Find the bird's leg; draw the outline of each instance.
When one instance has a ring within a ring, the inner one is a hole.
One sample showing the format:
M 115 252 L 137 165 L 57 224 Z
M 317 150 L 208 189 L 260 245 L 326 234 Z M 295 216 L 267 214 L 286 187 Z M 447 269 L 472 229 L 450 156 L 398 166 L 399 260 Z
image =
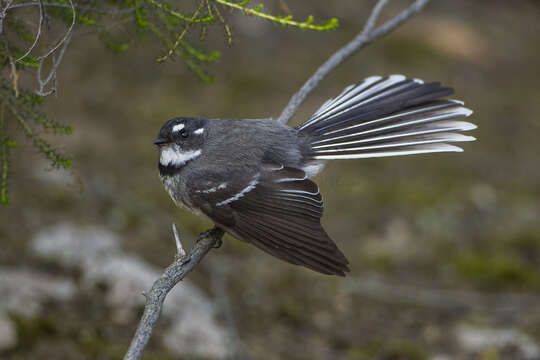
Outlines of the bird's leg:
M 222 237 L 224 233 L 222 229 L 217 226 L 215 226 L 215 227 L 200 234 L 196 241 L 198 242 L 204 238 L 211 237 L 215 239 L 216 241 L 215 245 L 213 247 L 217 249 L 221 247 L 222 245 Z

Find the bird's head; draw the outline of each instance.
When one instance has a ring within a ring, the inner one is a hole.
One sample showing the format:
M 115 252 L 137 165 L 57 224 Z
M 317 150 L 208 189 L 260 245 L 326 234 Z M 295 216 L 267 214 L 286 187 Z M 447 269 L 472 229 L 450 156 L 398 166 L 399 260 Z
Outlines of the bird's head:
M 171 166 L 176 167 L 180 167 L 189 161 L 201 155 L 203 149 L 204 141 L 207 135 L 206 127 L 207 120 L 203 118 L 175 118 L 166 122 L 161 128 L 157 138 L 153 143 L 160 148 L 160 165 L 167 167 Z

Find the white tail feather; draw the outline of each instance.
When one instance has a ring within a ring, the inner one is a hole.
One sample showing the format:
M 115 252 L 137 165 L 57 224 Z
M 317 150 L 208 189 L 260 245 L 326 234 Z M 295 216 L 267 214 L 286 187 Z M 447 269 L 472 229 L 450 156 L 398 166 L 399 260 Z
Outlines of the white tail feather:
M 475 141 L 474 137 L 460 134 L 455 132 L 475 129 L 477 125 L 464 121 L 458 121 L 454 119 L 470 116 L 473 112 L 460 101 L 440 99 L 452 93 L 451 89 L 443 87 L 438 83 L 425 84 L 420 79 L 408 79 L 401 75 L 392 75 L 385 78 L 378 76 L 368 78 L 358 85 L 348 87 L 338 96 L 325 102 L 309 120 L 296 129 L 311 135 L 312 159 L 348 159 L 391 156 L 450 151 L 454 152 L 463 151 L 459 147 L 447 144 L 451 142 Z
M 446 142 L 457 142 L 472 141 L 476 140 L 474 137 L 470 136 L 463 135 L 455 133 L 450 133 L 446 134 L 440 134 L 432 135 L 427 138 L 408 138 L 404 140 L 396 142 L 390 143 L 386 143 L 375 145 L 366 146 L 358 147 L 349 147 L 336 149 L 324 150 L 317 150 L 316 153 L 319 154 L 341 152 L 376 150 L 397 147 L 411 146 L 416 145 L 437 143 Z
M 476 128 L 476 125 L 468 122 L 460 121 L 442 121 L 419 127 L 398 132 L 392 132 L 388 134 L 377 136 L 377 135 L 365 138 L 353 139 L 356 137 L 364 133 L 357 133 L 344 135 L 313 142 L 313 148 L 321 148 L 331 146 L 351 144 L 362 143 L 385 140 L 391 140 L 397 138 L 421 135 L 434 134 L 442 132 L 465 131 L 471 130 Z
M 413 115 L 418 115 L 424 113 L 434 112 L 438 110 L 446 109 L 452 105 L 446 104 L 438 104 L 434 105 L 431 105 L 411 110 L 408 110 L 380 118 L 370 121 L 362 122 L 347 127 L 339 128 L 339 129 L 323 133 L 322 135 L 329 135 L 333 133 L 351 129 L 359 127 L 363 127 L 374 124 L 378 122 L 386 121 L 399 118 L 409 117 Z M 457 104 L 455 105 L 463 106 L 462 102 L 455 100 L 448 100 L 451 102 Z M 469 116 L 473 112 L 469 109 L 470 113 L 464 116 Z
M 396 123 L 388 126 L 384 126 L 356 133 L 356 135 L 361 135 L 380 130 L 384 130 L 416 124 L 435 122 L 436 121 L 448 120 L 461 117 L 468 117 L 474 112 L 468 108 L 460 107 L 449 111 L 446 109 L 439 112 L 431 113 L 431 116 L 420 116 L 416 117 L 411 121 L 400 121 L 398 120 L 404 116 L 399 114 L 381 118 L 374 120 L 354 125 L 337 130 L 324 133 L 320 136 L 328 135 L 340 131 L 365 127 L 382 122 L 388 122 L 388 120 L 397 119 Z M 425 111 L 419 111 L 420 114 Z M 410 115 L 415 113 L 407 114 L 405 115 Z
M 313 146 L 317 153 L 323 152 L 325 148 L 335 148 L 340 146 L 355 145 L 359 145 L 359 144 L 385 140 L 390 141 L 401 138 L 412 139 L 419 136 L 423 136 L 426 141 L 430 140 L 442 142 L 458 142 L 473 141 L 477 138 L 456 133 L 443 132 L 440 130 L 430 130 L 428 131 L 410 132 L 398 134 L 394 134 L 387 136 L 383 136 L 347 142 L 335 143 L 323 145 Z M 347 150 L 360 149 L 358 148 L 347 147 Z M 387 146 L 383 144 L 380 147 Z
M 328 101 L 306 122 L 298 128 L 301 129 L 312 123 L 313 123 L 324 117 L 326 118 L 328 112 L 332 110 L 333 111 L 343 103 L 349 100 L 353 97 L 360 93 L 373 84 L 382 79 L 382 77 L 378 76 L 373 76 L 365 79 L 361 84 L 357 85 L 352 85 L 348 87 L 339 95 L 335 98 Z
M 391 125 L 383 126 L 367 130 L 356 133 L 339 136 L 315 142 L 314 143 L 319 143 L 323 141 L 330 142 L 334 142 L 337 140 L 354 137 L 367 135 L 373 133 L 378 133 L 382 131 L 393 131 L 412 126 L 417 126 L 423 124 L 436 122 L 436 121 L 452 119 L 458 117 L 462 117 L 464 113 L 470 114 L 473 112 L 468 109 L 462 108 L 468 112 L 451 112 L 444 114 L 437 114 L 433 116 L 411 120 L 410 121 L 400 122 Z M 473 126 L 473 124 L 467 123 Z
M 456 146 L 443 143 L 438 144 L 434 144 L 420 145 L 416 147 L 411 147 L 410 149 L 384 152 L 364 153 L 354 154 L 332 155 L 317 155 L 313 157 L 316 159 L 324 160 L 337 159 L 352 159 L 367 158 L 380 157 L 397 156 L 417 154 L 439 152 L 461 152 L 464 150 L 461 148 Z

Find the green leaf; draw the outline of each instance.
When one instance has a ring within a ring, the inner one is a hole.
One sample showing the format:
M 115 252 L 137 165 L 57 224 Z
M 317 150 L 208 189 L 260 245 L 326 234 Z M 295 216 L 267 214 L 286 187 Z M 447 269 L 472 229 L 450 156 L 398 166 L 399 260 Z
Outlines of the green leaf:
M 77 22 L 82 24 L 91 26 L 96 25 L 96 21 L 93 19 L 87 16 L 82 15 L 79 13 L 77 13 Z
M 136 23 L 139 28 L 144 28 L 148 27 L 149 23 L 149 22 L 146 18 L 146 9 L 142 8 L 138 8 L 135 12 L 136 18 Z
M 128 43 L 116 40 L 111 37 L 110 34 L 106 33 L 100 33 L 99 37 L 102 42 L 110 49 L 116 52 L 122 52 L 127 51 L 129 47 Z

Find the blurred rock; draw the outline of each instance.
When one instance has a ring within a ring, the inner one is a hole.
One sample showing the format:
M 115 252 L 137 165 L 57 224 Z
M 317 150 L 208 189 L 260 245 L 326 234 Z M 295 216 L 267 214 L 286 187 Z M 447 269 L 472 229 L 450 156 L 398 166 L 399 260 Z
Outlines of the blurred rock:
M 497 196 L 495 188 L 489 184 L 484 183 L 480 183 L 475 185 L 471 187 L 470 192 L 470 197 L 473 202 L 479 209 L 484 210 L 488 210 L 492 208 L 496 205 L 497 200 Z
M 70 170 L 59 167 L 60 168 L 52 168 L 48 160 L 42 159 L 36 159 L 32 167 L 33 171 L 33 176 L 38 180 L 42 182 L 60 187 L 72 186 L 76 182 L 73 174 Z
M 48 300 L 63 301 L 69 300 L 75 295 L 76 288 L 72 280 L 63 277 L 53 276 L 26 270 L 0 268 L 0 293 L 3 294 L 0 298 L 0 313 L 13 312 L 29 316 L 35 315 L 41 311 L 43 302 Z
M 383 234 L 378 236 L 373 236 L 365 240 L 365 243 L 363 249 L 364 254 L 371 256 L 382 256 L 386 255 L 393 256 L 404 256 L 414 251 L 414 242 L 410 242 L 413 238 L 410 227 L 405 220 L 399 218 L 395 218 L 389 221 Z
M 0 352 L 10 349 L 16 345 L 17 341 L 17 335 L 15 326 L 6 315 L 0 314 Z
M 536 360 L 540 358 L 540 347 L 535 343 L 531 337 L 515 329 L 503 329 L 483 328 L 464 325 L 457 327 L 455 332 L 458 342 L 463 349 L 469 352 L 476 353 L 480 353 L 487 349 L 492 348 L 501 350 L 507 348 L 514 348 L 518 350 L 525 359 Z
M 116 255 L 120 253 L 120 239 L 116 234 L 100 227 L 79 227 L 69 224 L 61 224 L 43 229 L 32 239 L 32 250 L 38 255 L 51 259 L 55 259 L 65 265 L 72 266 L 79 266 L 87 261 L 93 262 L 96 257 Z
M 186 353 L 186 349 L 189 349 L 191 353 L 206 357 L 215 358 L 227 358 L 232 354 L 229 354 L 229 336 L 226 336 L 223 329 L 215 325 L 213 312 L 195 311 L 190 311 L 190 306 L 180 303 L 180 298 L 174 297 L 175 306 L 170 307 L 164 306 L 169 314 L 176 310 L 182 314 L 181 318 L 177 318 L 164 336 L 164 343 L 169 350 L 180 355 Z M 182 297 L 188 296 L 185 293 Z
M 139 310 L 144 304 L 143 291 L 148 290 L 162 272 L 151 266 L 138 257 L 123 253 L 120 247 L 120 238 L 114 233 L 100 227 L 89 227 L 81 228 L 68 224 L 61 224 L 40 231 L 32 240 L 32 248 L 35 253 L 41 256 L 54 259 L 68 266 L 78 265 L 82 271 L 84 286 L 107 285 L 105 302 L 116 310 L 112 320 L 122 323 L 133 321 Z M 175 287 L 167 297 L 162 314 L 171 321 L 171 326 L 164 339 L 165 346 L 175 354 L 217 358 L 224 358 L 230 355 L 227 349 L 229 333 L 215 321 L 215 308 L 210 299 L 185 279 L 180 285 Z
M 33 316 L 43 311 L 43 306 L 46 301 L 66 301 L 72 299 L 76 291 L 75 283 L 70 279 L 58 276 L 53 276 L 23 269 L 16 269 L 0 268 L 0 308 L 0 352 L 6 350 L 10 349 L 16 345 L 17 341 L 17 331 L 15 326 L 7 316 L 6 313 L 10 312 L 27 316 Z

